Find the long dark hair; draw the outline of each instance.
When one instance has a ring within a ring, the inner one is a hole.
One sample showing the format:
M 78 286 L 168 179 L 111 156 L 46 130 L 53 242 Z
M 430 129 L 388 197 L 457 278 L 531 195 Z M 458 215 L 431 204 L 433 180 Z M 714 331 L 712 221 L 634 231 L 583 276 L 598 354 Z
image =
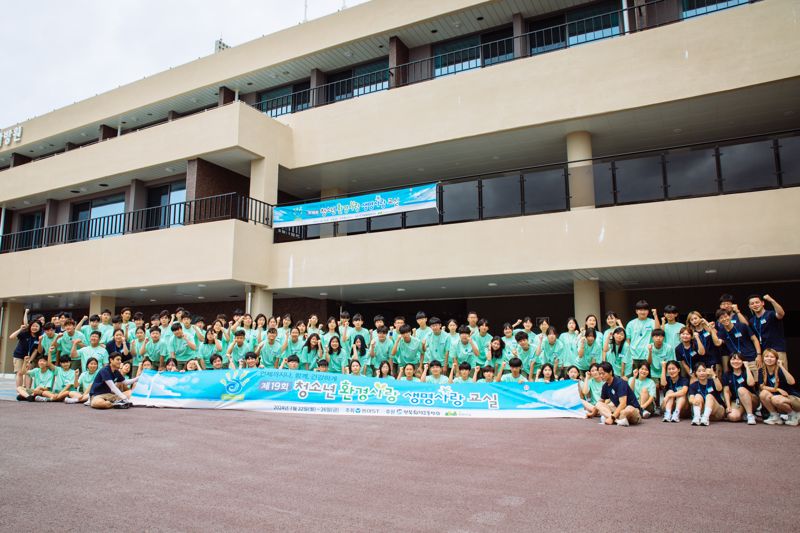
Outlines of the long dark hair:
M 498 359 L 503 357 L 503 352 L 505 347 L 505 343 L 500 336 L 494 336 L 490 342 L 491 359 Z M 497 339 L 500 343 L 500 348 L 497 350 L 491 349 L 491 344 Z
M 625 330 L 623 327 L 618 327 L 613 330 L 611 340 L 613 353 L 617 356 L 621 353 L 624 348 L 627 337 Z M 619 345 L 614 338 L 614 336 L 617 332 L 621 332 L 623 335 L 623 339 Z
M 313 333 L 309 335 L 304 344 L 304 348 L 310 353 L 312 349 L 310 343 L 313 337 L 317 339 L 317 349 L 322 346 L 321 345 L 319 334 Z
M 365 341 L 362 335 L 354 335 L 353 340 L 352 346 L 355 347 L 357 342 L 360 341 L 360 348 L 357 348 L 359 357 L 364 357 L 366 354 L 366 346 Z

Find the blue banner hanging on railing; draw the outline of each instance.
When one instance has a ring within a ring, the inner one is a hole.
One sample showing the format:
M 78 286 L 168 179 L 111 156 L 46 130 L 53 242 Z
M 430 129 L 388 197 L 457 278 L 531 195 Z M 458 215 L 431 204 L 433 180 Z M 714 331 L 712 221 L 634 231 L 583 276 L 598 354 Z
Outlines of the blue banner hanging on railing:
M 273 211 L 273 227 L 276 228 L 328 223 L 431 208 L 437 208 L 437 199 L 436 184 L 428 184 L 419 186 L 335 199 L 284 206 L 276 206 Z
M 272 369 L 239 369 L 235 370 L 212 370 L 177 373 L 145 371 L 133 391 L 132 400 L 135 405 L 158 407 L 233 409 L 294 413 L 448 417 L 522 418 L 585 417 L 576 381 L 563 381 L 548 383 L 477 383 L 440 385 L 391 379 L 380 379 L 340 374 Z

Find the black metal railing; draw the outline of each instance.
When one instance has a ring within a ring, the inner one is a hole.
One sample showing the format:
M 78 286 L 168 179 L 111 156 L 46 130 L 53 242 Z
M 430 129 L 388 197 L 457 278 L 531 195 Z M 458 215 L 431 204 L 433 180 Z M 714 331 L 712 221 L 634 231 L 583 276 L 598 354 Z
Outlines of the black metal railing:
M 236 193 L 229 193 L 221 195 L 137 210 L 85 220 L 76 221 L 3 235 L 0 247 L 0 253 L 7 253 L 63 244 L 98 239 L 141 232 L 230 219 L 235 219 L 271 227 L 273 205 Z
M 273 117 L 297 112 L 360 96 L 505 62 L 654 28 L 758 0 L 683 0 L 679 2 L 663 0 L 652 0 L 645 3 L 531 31 L 526 33 L 476 45 L 319 86 L 255 103 L 253 107 Z
M 595 207 L 602 207 L 800 186 L 800 129 L 755 136 L 722 139 L 711 142 L 688 144 L 577 161 L 569 161 L 498 172 L 488 175 L 465 176 L 437 182 L 437 207 L 425 210 L 377 216 L 342 222 L 275 228 L 275 243 L 334 236 L 352 235 L 424 226 L 564 211 L 570 208 L 569 178 L 572 172 L 591 170 L 594 182 Z

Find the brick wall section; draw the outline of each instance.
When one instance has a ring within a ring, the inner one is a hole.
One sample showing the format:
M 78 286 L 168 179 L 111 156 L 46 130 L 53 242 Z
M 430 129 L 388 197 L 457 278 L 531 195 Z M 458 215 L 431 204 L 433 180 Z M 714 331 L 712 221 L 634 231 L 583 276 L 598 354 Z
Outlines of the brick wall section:
M 199 158 L 187 161 L 186 188 L 186 199 L 190 200 L 234 192 L 244 195 L 249 194 L 249 179 L 237 173 Z

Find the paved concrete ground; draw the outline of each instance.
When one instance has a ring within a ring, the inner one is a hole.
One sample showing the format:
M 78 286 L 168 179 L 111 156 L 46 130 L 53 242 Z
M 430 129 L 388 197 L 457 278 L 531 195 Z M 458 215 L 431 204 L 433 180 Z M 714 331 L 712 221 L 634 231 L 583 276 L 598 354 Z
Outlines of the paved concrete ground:
M 134 408 L 99 412 L 80 405 L 0 402 L 0 530 L 13 531 L 95 530 L 202 531 L 278 530 L 371 531 L 687 531 L 797 531 L 800 428 L 714 424 L 708 428 L 649 421 L 636 428 L 603 427 L 591 420 L 485 420 L 320 416 L 221 411 Z

